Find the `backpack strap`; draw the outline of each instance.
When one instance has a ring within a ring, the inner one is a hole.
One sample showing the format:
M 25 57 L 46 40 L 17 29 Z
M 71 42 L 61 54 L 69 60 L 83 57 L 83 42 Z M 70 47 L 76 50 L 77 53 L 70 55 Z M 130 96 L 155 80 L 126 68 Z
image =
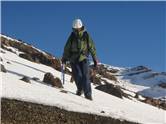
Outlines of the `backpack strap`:
M 87 31 L 84 31 L 83 34 L 82 38 L 86 39 L 87 49 L 87 56 L 89 56 L 89 51 L 90 53 L 89 47 L 90 49 L 89 44 L 89 38 L 88 40 L 89 35 Z M 74 40 L 77 38 L 74 32 L 72 32 L 71 35 L 71 47 L 73 43 L 73 39 Z M 77 45 L 78 45 L 78 44 L 77 43 Z
M 89 45 L 89 41 L 88 36 L 89 38 L 87 31 L 84 31 L 83 37 L 87 38 L 86 39 L 87 45 L 87 49 L 88 51 L 87 51 L 89 55 L 89 48 L 90 48 Z

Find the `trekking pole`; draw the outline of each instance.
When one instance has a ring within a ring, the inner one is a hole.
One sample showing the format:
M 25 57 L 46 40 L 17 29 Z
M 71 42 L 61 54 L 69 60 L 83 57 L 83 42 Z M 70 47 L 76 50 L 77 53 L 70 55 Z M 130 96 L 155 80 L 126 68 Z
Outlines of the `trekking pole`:
M 65 73 L 64 72 L 65 68 L 65 64 L 62 63 L 61 66 L 61 80 L 64 86 L 65 82 Z

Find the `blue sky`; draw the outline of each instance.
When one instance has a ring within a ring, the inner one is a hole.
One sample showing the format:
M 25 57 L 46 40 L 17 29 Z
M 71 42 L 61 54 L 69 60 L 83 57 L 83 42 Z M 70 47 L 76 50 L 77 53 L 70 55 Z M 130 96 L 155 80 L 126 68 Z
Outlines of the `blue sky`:
M 140 65 L 144 65 L 149 67 L 156 71 L 166 71 L 165 65 L 166 59 L 165 51 L 166 33 L 166 2 L 113 2 L 108 2 L 2 2 L 2 14 L 1 12 L 2 30 L 1 28 L 3 34 L 25 41 L 41 49 L 49 52 L 60 58 L 63 52 L 63 48 L 69 35 L 71 31 L 71 27 L 73 19 L 77 18 L 81 18 L 87 30 L 90 34 L 96 45 L 98 57 L 100 62 L 122 67 L 131 67 Z

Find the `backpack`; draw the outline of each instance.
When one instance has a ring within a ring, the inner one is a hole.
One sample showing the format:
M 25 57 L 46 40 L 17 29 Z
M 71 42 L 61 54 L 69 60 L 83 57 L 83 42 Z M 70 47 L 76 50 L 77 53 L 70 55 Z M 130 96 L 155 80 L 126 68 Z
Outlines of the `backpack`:
M 85 53 L 82 51 L 80 51 L 80 54 L 86 54 L 84 55 L 89 56 L 89 43 L 88 36 L 89 38 L 87 31 L 84 31 L 83 34 L 82 38 L 85 39 L 86 39 L 87 48 L 87 52 Z M 71 39 L 72 37 L 71 42 L 71 47 L 73 43 L 73 42 L 76 38 L 77 41 L 78 39 L 75 33 L 73 31 L 71 34 Z M 78 43 L 77 45 L 77 49 L 80 49 L 78 47 Z

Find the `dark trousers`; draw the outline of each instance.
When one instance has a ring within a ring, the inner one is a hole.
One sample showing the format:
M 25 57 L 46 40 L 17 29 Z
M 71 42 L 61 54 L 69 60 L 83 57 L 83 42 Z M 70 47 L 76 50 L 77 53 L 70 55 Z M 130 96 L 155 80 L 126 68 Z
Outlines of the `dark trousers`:
M 89 78 L 89 71 L 88 60 L 84 60 L 80 62 L 76 62 L 72 63 L 71 62 L 72 74 L 74 77 L 74 78 L 77 88 L 78 91 L 84 91 L 84 95 L 87 96 L 91 96 L 91 91 L 92 93 L 91 88 L 91 86 Z

